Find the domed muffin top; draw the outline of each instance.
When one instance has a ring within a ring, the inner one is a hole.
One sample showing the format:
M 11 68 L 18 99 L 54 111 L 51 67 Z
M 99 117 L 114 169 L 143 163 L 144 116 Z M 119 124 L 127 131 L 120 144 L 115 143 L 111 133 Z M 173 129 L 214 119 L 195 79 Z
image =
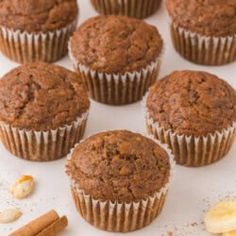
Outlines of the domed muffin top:
M 77 18 L 78 12 L 78 8 L 76 0 L 0 0 L 0 26 L 4 26 L 11 29 L 16 30 L 31 32 L 45 32 L 63 28 Z
M 79 186 L 84 192 L 92 196 L 93 198 L 106 201 L 106 200 L 122 202 L 127 202 L 145 199 L 149 197 L 166 185 L 169 180 L 170 174 L 170 163 L 168 155 L 161 147 L 152 140 L 138 134 L 123 130 L 118 131 L 110 131 L 97 134 L 80 143 L 74 150 L 70 159 L 67 164 L 67 171 L 69 175 Z
M 163 43 L 161 37 L 157 29 L 141 20 L 127 17 L 125 16 L 112 16 L 100 16 L 91 18 L 79 27 L 72 37 L 71 42 L 71 50 L 74 58 L 80 63 L 98 72 L 113 73 L 121 73 L 138 71 L 145 67 L 155 60 L 161 54 Z
M 236 34 L 236 0 L 167 0 L 167 7 L 169 12 L 175 23 L 180 26 L 186 29 L 203 35 L 210 36 L 223 36 L 232 35 Z
M 86 90 L 77 74 L 59 66 L 43 63 L 33 63 L 21 66 L 14 69 L 4 76 L 0 81 L 0 121 L 15 127 L 25 129 L 31 129 L 37 131 L 43 131 L 51 129 L 55 129 L 66 124 L 70 124 L 89 109 L 89 100 Z
M 206 135 L 231 126 L 236 120 L 236 95 L 235 91 L 228 83 L 214 75 L 205 72 L 195 71 L 176 71 L 159 81 L 151 87 L 147 99 L 147 109 L 151 118 L 156 122 L 158 122 L 159 126 L 167 130 L 169 129 L 179 134 L 192 135 Z

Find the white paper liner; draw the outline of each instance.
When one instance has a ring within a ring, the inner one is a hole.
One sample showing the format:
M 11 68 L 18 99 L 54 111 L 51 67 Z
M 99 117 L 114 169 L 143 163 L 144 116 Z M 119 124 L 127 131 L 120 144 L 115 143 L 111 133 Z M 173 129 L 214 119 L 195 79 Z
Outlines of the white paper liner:
M 91 2 L 94 7 L 99 13 L 107 15 L 114 14 L 120 14 L 138 18 L 145 18 L 151 15 L 155 12 L 156 12 L 160 5 L 161 1 L 162 0 L 127 0 L 98 0 L 91 0 Z
M 226 64 L 232 62 L 236 60 L 236 34 L 229 36 L 216 37 L 210 36 L 204 36 L 200 34 L 189 31 L 183 28 L 172 22 L 171 25 L 172 40 L 175 47 L 178 52 L 185 58 L 193 62 L 198 64 L 213 65 L 221 65 Z
M 153 62 L 146 66 L 145 68 L 135 72 L 122 74 L 113 74 L 98 72 L 90 69 L 86 66 L 78 63 L 78 62 L 73 55 L 71 49 L 71 44 L 69 41 L 69 55 L 73 63 L 75 68 L 78 72 L 86 85 L 89 91 L 90 96 L 95 100 L 102 103 L 116 105 L 120 105 L 132 103 L 141 100 L 144 95 L 148 89 L 156 80 L 158 76 L 160 68 L 161 60 L 161 55 Z
M 164 149 L 169 157 L 170 165 L 170 172 L 169 181 L 158 191 L 151 196 L 145 199 L 134 202 L 126 203 L 127 202 L 109 201 L 103 201 L 95 199 L 90 195 L 85 193 L 76 183 L 70 175 L 66 165 L 66 172 L 69 176 L 71 184 L 71 188 L 74 201 L 78 211 L 85 220 L 96 227 L 107 231 L 118 232 L 130 232 L 144 227 L 151 223 L 161 212 L 163 208 L 168 191 L 174 175 L 175 169 L 175 162 L 174 157 L 171 151 L 166 144 L 162 144 L 151 135 L 147 137 L 151 139 Z M 77 144 L 71 151 L 66 160 L 70 162 L 72 154 L 76 148 L 80 144 Z M 83 139 L 80 143 L 84 141 Z
M 15 30 L 10 29 L 2 26 L 0 28 L 0 50 L 9 58 L 20 63 L 24 63 L 37 61 L 52 62 L 56 61 L 66 55 L 67 51 L 67 44 L 71 35 L 74 31 L 77 25 L 78 19 L 76 18 L 73 22 L 63 28 L 45 33 L 40 32 L 38 33 L 30 33 L 25 31 Z
M 167 144 L 172 151 L 176 161 L 178 164 L 187 166 L 196 167 L 207 165 L 211 164 L 223 158 L 227 154 L 231 147 L 233 143 L 235 137 L 236 131 L 236 121 L 229 127 L 220 131 L 217 131 L 204 136 L 198 136 L 180 135 L 175 132 L 161 128 L 159 124 L 152 119 L 149 114 L 148 109 L 146 106 L 147 93 L 143 100 L 143 104 L 145 111 L 146 122 L 148 133 L 154 136 L 158 140 L 162 143 Z
M 88 115 L 88 111 L 79 117 L 69 125 L 65 125 L 53 130 L 43 131 L 37 131 L 15 128 L 8 124 L 1 122 L 0 125 L 0 134 L 1 140 L 6 148 L 14 155 L 23 159 L 33 161 L 50 161 L 55 160 L 61 158 L 65 156 L 69 153 L 70 149 L 73 148 L 76 143 L 80 141 L 84 133 Z

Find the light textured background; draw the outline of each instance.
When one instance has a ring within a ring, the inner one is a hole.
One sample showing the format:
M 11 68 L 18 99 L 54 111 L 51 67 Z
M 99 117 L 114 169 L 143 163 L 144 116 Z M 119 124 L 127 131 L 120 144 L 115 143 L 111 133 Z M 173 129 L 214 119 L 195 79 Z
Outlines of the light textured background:
M 0 225 L 0 236 L 6 236 L 13 229 L 18 227 L 44 212 L 54 208 L 61 214 L 66 214 L 69 219 L 69 227 L 61 236 L 110 236 L 114 235 L 118 236 L 122 234 L 107 233 L 96 229 L 84 221 L 77 213 L 74 207 L 71 197 L 68 180 L 64 172 L 64 168 L 65 158 L 59 161 L 48 163 L 32 163 L 23 161 L 11 155 L 0 144 L 0 211 L 8 207 L 18 206 L 24 212 L 23 216 L 15 223 L 8 225 Z M 177 167 L 174 181 L 171 187 L 165 207 L 160 217 L 152 224 L 144 229 L 126 235 L 135 236 L 148 236 L 153 235 L 162 236 L 167 236 L 169 232 L 173 232 L 173 236 L 203 236 L 207 235 L 201 222 L 205 211 L 209 205 L 223 198 L 236 196 L 236 177 L 235 173 L 236 159 L 236 144 L 224 160 L 207 167 L 194 169 L 193 168 Z M 92 102 L 92 105 L 87 129 L 86 136 L 98 131 L 119 128 L 124 128 L 143 133 L 145 132 L 145 127 L 141 104 L 139 103 L 121 107 L 112 107 Z M 157 26 L 161 33 L 165 42 L 165 50 L 161 72 L 161 77 L 175 70 L 188 69 L 203 70 L 214 73 L 228 81 L 232 86 L 236 87 L 236 63 L 219 67 L 214 67 L 198 66 L 190 63 L 182 59 L 174 50 L 170 41 L 169 22 L 165 8 L 163 4 L 160 10 L 154 15 L 146 20 Z M 12 199 L 8 189 L 10 185 L 16 178 L 23 174 L 30 174 L 36 177 L 37 183 L 37 189 L 34 195 L 28 199 L 21 201 L 17 201 Z M 87 18 L 96 14 L 91 5 L 89 0 L 79 0 L 80 16 L 79 23 L 82 23 Z M 0 56 L 0 77 L 17 65 L 1 55 Z M 72 69 L 72 65 L 67 57 L 58 63 Z

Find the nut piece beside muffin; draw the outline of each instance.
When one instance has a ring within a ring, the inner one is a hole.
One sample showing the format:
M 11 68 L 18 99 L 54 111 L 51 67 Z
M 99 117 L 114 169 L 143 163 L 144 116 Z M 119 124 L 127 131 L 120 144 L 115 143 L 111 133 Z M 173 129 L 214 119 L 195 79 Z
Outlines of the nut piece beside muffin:
M 104 230 L 116 232 L 127 232 L 136 230 L 150 224 L 160 213 L 164 204 L 173 172 L 174 162 L 170 151 L 162 145 L 161 146 L 151 139 L 138 134 L 123 130 L 103 132 L 92 136 L 78 144 L 69 156 L 66 166 L 66 171 L 70 178 L 72 192 L 77 209 L 83 218 L 93 225 Z
M 137 18 L 145 18 L 155 13 L 158 9 L 161 3 L 161 0 L 91 0 L 91 3 L 98 12 L 105 15 L 113 14 L 118 15 L 124 15 Z
M 66 55 L 67 51 L 67 44 L 70 36 L 76 27 L 78 18 L 78 8 L 76 0 L 28 0 L 4 0 L 0 2 L 0 51 L 12 60 L 22 63 L 40 61 L 51 62 L 56 61 Z
M 171 26 L 172 40 L 175 48 L 183 57 L 197 64 L 212 65 L 221 65 L 236 61 L 236 1 L 228 0 L 211 0 L 205 1 L 191 0 L 167 0 L 167 7 L 172 21 Z
M 154 27 L 140 20 L 123 16 L 100 16 L 91 18 L 79 27 L 72 37 L 69 45 L 70 55 L 75 67 L 87 86 L 90 93 L 91 97 L 97 101 L 108 104 L 119 105 L 131 103 L 135 102 L 141 99 L 151 84 L 153 84 L 157 77 L 160 65 L 160 58 L 163 46 L 163 42 L 158 30 Z
M 0 80 L 0 138 L 6 148 L 13 154 L 24 159 L 34 161 L 51 161 L 62 157 L 68 154 L 70 150 L 80 139 L 83 135 L 85 127 L 90 103 L 88 97 L 87 92 L 82 82 L 77 74 L 62 67 L 45 63 L 31 63 L 18 67 L 7 74 Z
M 176 71 L 157 82 L 150 89 L 145 101 L 146 111 L 147 127 L 149 132 L 162 142 L 168 144 L 172 150 L 178 164 L 189 166 L 200 166 L 207 165 L 219 160 L 225 156 L 231 147 L 234 140 L 236 129 L 236 94 L 234 89 L 226 82 L 220 79 L 216 76 L 205 72 L 195 71 Z

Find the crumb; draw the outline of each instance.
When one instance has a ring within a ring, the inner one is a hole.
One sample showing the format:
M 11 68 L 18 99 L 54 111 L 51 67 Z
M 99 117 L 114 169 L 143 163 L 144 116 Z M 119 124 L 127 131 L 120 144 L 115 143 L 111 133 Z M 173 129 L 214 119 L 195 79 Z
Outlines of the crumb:
M 195 227 L 199 225 L 197 224 L 199 223 L 195 222 L 190 225 L 193 227 Z

